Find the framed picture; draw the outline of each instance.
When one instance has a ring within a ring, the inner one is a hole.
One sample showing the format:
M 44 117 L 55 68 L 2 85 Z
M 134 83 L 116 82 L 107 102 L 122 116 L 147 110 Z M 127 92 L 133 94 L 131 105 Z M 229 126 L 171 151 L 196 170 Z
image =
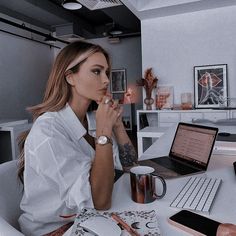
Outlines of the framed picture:
M 127 84 L 126 77 L 126 69 L 113 69 L 111 72 L 111 93 L 125 93 L 126 91 Z
M 216 65 L 211 65 L 195 66 L 194 69 L 194 98 L 195 108 L 218 108 L 227 107 L 227 66 L 226 64 L 220 64 Z
M 156 108 L 160 110 L 165 109 L 172 109 L 173 107 L 173 100 L 174 102 L 173 96 L 174 90 L 173 86 L 159 86 L 157 87 L 156 104 Z

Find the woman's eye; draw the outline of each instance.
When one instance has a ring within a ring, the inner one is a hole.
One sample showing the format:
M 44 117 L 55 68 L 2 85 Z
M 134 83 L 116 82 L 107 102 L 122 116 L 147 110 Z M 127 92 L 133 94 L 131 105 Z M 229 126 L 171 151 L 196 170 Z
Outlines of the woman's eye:
M 99 75 L 101 72 L 101 70 L 97 69 L 96 69 L 92 71 L 94 74 Z

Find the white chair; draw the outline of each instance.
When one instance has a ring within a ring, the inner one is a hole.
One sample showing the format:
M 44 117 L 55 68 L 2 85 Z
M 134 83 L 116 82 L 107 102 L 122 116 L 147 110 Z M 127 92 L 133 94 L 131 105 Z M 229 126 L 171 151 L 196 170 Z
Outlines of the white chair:
M 17 161 L 11 161 L 1 164 L 0 165 L 0 236 L 24 236 L 19 229 L 18 219 L 20 215 L 20 202 L 22 198 L 23 190 L 23 186 L 19 180 L 17 176 Z

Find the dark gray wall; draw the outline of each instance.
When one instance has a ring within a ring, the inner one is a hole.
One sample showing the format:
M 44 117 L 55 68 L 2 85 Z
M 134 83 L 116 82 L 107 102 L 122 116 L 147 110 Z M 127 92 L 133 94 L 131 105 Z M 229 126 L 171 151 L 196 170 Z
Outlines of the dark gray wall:
M 25 109 L 29 106 L 39 103 L 42 99 L 45 83 L 48 77 L 53 58 L 54 52 L 49 46 L 40 44 L 36 42 L 31 41 L 4 33 L 5 32 L 0 32 L 0 119 L 22 119 L 31 117 Z
M 27 107 L 41 103 L 46 84 L 55 55 L 58 53 L 59 49 L 54 48 L 44 45 L 2 32 L 0 32 L 0 119 L 31 119 L 31 115 L 26 110 Z M 123 39 L 120 44 L 112 44 L 108 43 L 107 38 L 92 41 L 99 44 L 108 50 L 111 56 L 113 67 L 111 68 L 126 68 L 127 74 L 128 85 L 135 85 L 136 79 L 140 78 L 142 66 L 141 59 L 141 42 L 140 38 Z M 29 37 L 31 33 L 3 24 L 0 24 L 0 29 L 2 29 L 17 33 Z M 66 45 L 57 45 L 61 47 Z M 38 36 L 33 35 L 34 38 Z

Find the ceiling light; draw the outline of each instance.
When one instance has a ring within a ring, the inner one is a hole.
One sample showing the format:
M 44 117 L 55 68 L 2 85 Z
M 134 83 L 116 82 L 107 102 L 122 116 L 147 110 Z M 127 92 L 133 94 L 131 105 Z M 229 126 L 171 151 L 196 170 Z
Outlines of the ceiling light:
M 109 32 L 111 35 L 119 35 L 123 33 L 124 32 L 118 29 L 114 29 Z
M 82 6 L 80 3 L 75 0 L 65 0 L 62 2 L 62 6 L 66 9 L 71 10 L 77 10 L 81 8 Z
M 112 23 L 112 27 L 109 31 L 109 34 L 113 36 L 116 36 L 122 34 L 123 32 L 121 29 L 116 26 L 114 22 Z

